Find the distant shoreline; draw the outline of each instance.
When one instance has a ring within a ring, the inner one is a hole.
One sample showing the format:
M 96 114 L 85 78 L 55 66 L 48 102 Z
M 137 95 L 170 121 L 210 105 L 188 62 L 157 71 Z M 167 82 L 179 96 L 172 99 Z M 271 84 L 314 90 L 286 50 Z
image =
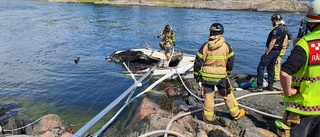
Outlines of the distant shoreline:
M 220 1 L 214 0 L 173 0 L 175 1 L 169 0 L 109 0 L 97 0 L 97 2 L 92 2 L 98 4 L 121 5 L 126 5 L 149 6 L 161 6 L 174 7 L 187 8 L 202 9 L 225 10 L 241 10 L 248 11 L 269 12 L 306 12 L 310 1 L 283 0 L 218 0 Z M 47 0 L 50 2 L 59 2 L 80 3 L 86 0 Z

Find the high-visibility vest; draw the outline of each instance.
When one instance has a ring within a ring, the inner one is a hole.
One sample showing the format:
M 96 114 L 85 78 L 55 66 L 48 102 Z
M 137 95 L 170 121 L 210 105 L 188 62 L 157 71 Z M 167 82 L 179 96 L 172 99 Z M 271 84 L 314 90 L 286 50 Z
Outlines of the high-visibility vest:
M 301 38 L 296 45 L 302 47 L 306 53 L 307 58 L 306 63 L 302 66 L 298 72 L 292 75 L 292 84 L 291 86 L 299 89 L 299 92 L 297 94 L 290 97 L 284 97 L 285 110 L 297 113 L 303 115 L 320 115 L 320 31 L 316 31 L 308 34 Z

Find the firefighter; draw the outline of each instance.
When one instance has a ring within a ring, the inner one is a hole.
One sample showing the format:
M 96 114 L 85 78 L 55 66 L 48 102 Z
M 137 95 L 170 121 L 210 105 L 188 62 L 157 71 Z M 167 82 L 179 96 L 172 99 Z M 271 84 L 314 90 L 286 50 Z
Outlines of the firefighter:
M 273 27 L 269 34 L 266 42 L 266 46 L 267 50 L 261 57 L 259 64 L 257 68 L 257 88 L 251 90 L 251 91 L 256 92 L 262 92 L 263 90 L 263 86 L 264 72 L 265 68 L 267 68 L 268 78 L 268 86 L 264 89 L 271 91 L 273 91 L 273 87 L 275 72 L 274 70 L 277 58 L 280 54 L 280 52 L 283 46 L 282 45 L 284 40 L 287 33 L 285 27 L 281 24 L 282 16 L 278 14 L 274 14 L 271 16 L 271 20 Z
M 288 58 L 282 65 L 280 79 L 284 94 L 283 100 L 285 108 L 285 112 L 282 121 L 282 128 L 279 128 L 278 133 L 279 135 L 289 137 L 319 137 L 320 135 L 320 91 L 320 47 L 320 0 L 315 0 L 309 4 L 309 9 L 304 18 L 307 23 L 307 28 L 311 32 L 304 36 L 297 42 Z
M 223 35 L 224 31 L 223 25 L 219 23 L 213 23 L 210 28 L 210 36 L 207 42 L 202 45 L 197 53 L 194 64 L 194 77 L 204 91 L 204 107 L 203 113 L 204 121 L 209 123 L 215 121 L 216 117 L 214 114 L 214 92 L 218 92 L 222 95 L 232 117 L 236 120 L 240 119 L 241 117 L 245 115 L 245 109 L 238 109 L 238 103 L 235 98 L 231 89 L 230 83 L 227 77 L 233 69 L 234 61 L 234 53 L 232 48 L 230 44 L 226 42 Z
M 281 20 L 281 23 L 285 28 L 287 32 L 287 33 L 283 42 L 282 47 L 282 48 L 278 57 L 277 58 L 275 66 L 275 75 L 274 80 L 276 81 L 280 81 L 280 68 L 282 61 L 283 56 L 285 55 L 286 51 L 289 46 L 290 42 L 292 38 L 292 35 L 286 25 L 284 20 Z
M 170 25 L 166 25 L 164 29 L 159 35 L 155 36 L 154 37 L 154 38 L 158 38 L 163 37 L 161 41 L 160 40 L 159 45 L 162 51 L 163 50 L 164 50 L 166 55 L 167 59 L 169 59 L 172 53 L 173 46 L 175 46 L 175 41 L 176 39 L 175 34 L 171 26 Z

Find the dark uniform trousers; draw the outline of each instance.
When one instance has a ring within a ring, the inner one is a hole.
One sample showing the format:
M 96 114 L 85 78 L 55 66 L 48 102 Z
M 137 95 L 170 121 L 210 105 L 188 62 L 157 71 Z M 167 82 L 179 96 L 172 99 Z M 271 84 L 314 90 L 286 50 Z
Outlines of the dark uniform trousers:
M 320 116 L 301 116 L 300 119 L 300 124 L 291 124 L 291 128 L 290 137 L 320 137 Z M 308 129 L 306 130 L 300 130 L 302 129 Z
M 258 85 L 262 86 L 263 82 L 264 72 L 264 68 L 267 67 L 268 79 L 268 83 L 271 84 L 269 83 L 273 84 L 274 80 L 275 73 L 274 66 L 276 62 L 277 58 L 279 55 L 281 50 L 271 50 L 268 55 L 264 54 L 261 57 L 260 62 L 257 68 L 258 80 L 257 78 Z

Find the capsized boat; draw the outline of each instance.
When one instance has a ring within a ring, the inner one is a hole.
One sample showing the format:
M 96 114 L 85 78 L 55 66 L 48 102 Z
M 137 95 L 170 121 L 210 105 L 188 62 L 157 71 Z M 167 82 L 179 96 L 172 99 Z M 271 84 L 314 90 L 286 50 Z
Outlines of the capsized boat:
M 183 53 L 182 51 L 174 52 L 174 53 L 168 60 L 165 55 L 165 51 L 148 48 L 143 48 L 139 49 L 121 50 L 115 52 L 106 58 L 108 61 L 116 63 L 124 67 L 126 67 L 127 66 L 129 70 L 124 72 L 125 74 L 130 75 L 131 72 L 134 76 L 141 76 L 150 70 L 150 68 L 151 68 L 156 65 L 158 67 L 153 71 L 152 75 L 155 76 L 162 76 L 173 71 L 175 71 L 175 69 L 191 65 L 193 66 L 194 61 L 195 59 L 195 55 L 187 54 Z M 193 67 L 192 67 L 185 73 L 193 73 Z

